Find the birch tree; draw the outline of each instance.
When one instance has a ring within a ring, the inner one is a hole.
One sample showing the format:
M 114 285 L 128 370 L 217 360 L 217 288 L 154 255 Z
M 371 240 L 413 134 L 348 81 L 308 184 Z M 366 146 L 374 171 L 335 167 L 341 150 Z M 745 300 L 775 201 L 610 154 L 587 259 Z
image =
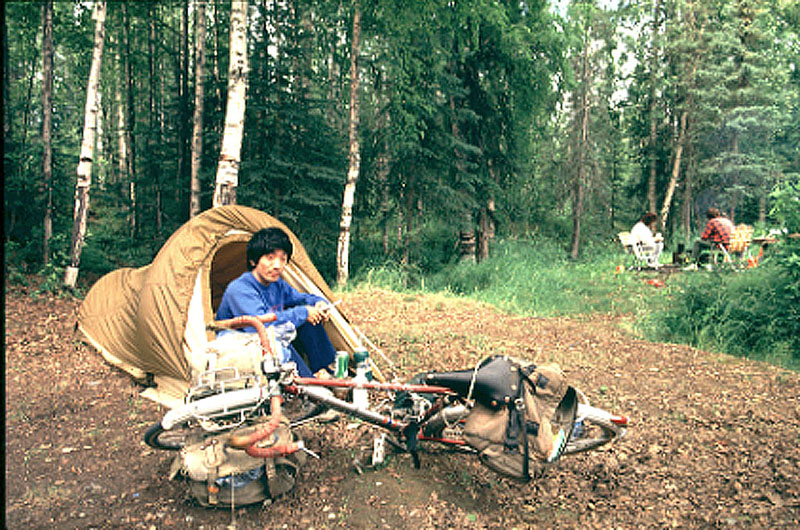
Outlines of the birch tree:
M 657 170 L 656 165 L 657 161 L 656 150 L 658 138 L 657 131 L 657 116 L 656 112 L 657 92 L 656 85 L 658 73 L 659 55 L 659 47 L 658 49 L 660 27 L 659 18 L 661 7 L 661 0 L 655 0 L 652 17 L 652 39 L 650 44 L 649 101 L 649 136 L 648 151 L 649 171 L 647 185 L 647 196 L 649 211 L 656 211 L 656 188 Z
M 674 194 L 678 185 L 683 153 L 691 136 L 689 127 L 694 109 L 695 84 L 698 62 L 705 57 L 702 43 L 704 38 L 703 33 L 705 23 L 702 19 L 698 27 L 696 14 L 702 10 L 692 1 L 688 1 L 685 6 L 682 24 L 676 24 L 678 30 L 685 38 L 668 39 L 667 49 L 674 48 L 674 60 L 678 74 L 676 82 L 679 102 L 675 109 L 681 114 L 677 124 L 678 132 L 670 177 L 664 197 L 659 219 L 660 226 L 665 229 Z M 686 176 L 683 184 L 688 187 L 691 183 L 690 178 Z M 691 193 L 689 188 L 689 199 Z
M 87 89 L 83 135 L 79 163 L 77 169 L 77 179 L 75 193 L 75 204 L 70 252 L 70 264 L 66 267 L 64 279 L 64 286 L 70 288 L 75 286 L 79 270 L 80 258 L 86 234 L 87 220 L 89 204 L 89 193 L 99 106 L 98 93 L 105 33 L 106 1 L 99 0 L 95 2 L 92 18 L 95 22 L 94 41 L 92 59 Z
M 45 206 L 43 220 L 43 264 L 47 265 L 49 261 L 50 249 L 50 241 L 52 237 L 52 116 L 53 66 L 53 0 L 46 0 L 43 4 L 43 53 L 42 104 L 43 108 L 42 125 L 43 160 L 43 186 Z
M 196 39 L 195 50 L 195 85 L 193 127 L 191 150 L 190 217 L 197 215 L 201 210 L 200 197 L 201 190 L 199 176 L 202 157 L 203 141 L 203 120 L 205 61 L 206 17 L 205 10 L 205 0 L 195 0 L 196 29 L 195 34 Z
M 231 0 L 230 53 L 227 102 L 224 133 L 217 169 L 215 191 L 213 199 L 213 207 L 236 203 L 236 189 L 238 185 L 238 173 L 244 126 L 247 71 L 247 18 L 248 0 Z
M 349 165 L 343 197 L 340 230 L 337 247 L 337 284 L 342 285 L 346 284 L 349 274 L 349 244 L 355 191 L 360 169 L 360 149 L 358 133 L 359 123 L 359 84 L 358 57 L 360 46 L 361 14 L 359 8 L 355 5 L 353 21 L 350 64 L 350 98 L 349 121 Z

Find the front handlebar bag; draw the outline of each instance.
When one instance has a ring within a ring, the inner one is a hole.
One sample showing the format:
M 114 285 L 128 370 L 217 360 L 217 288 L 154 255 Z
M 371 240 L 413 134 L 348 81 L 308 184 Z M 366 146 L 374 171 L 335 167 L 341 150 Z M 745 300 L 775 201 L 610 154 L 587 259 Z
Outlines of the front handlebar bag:
M 251 457 L 245 451 L 225 446 L 225 440 L 233 434 L 246 435 L 263 427 L 259 424 L 211 437 L 184 447 L 174 459 L 171 478 L 180 475 L 188 482 L 190 496 L 203 507 L 229 508 L 248 505 L 275 498 L 293 489 L 299 469 L 305 462 L 305 453 L 298 452 L 282 457 L 264 459 Z M 287 418 L 282 418 L 281 423 L 270 438 L 270 443 L 275 445 L 284 444 L 294 441 Z

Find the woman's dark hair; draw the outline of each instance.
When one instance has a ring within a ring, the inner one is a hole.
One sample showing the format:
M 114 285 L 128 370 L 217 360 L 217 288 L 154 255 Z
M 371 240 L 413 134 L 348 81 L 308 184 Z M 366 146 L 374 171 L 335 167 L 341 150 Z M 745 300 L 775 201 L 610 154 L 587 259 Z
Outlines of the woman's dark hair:
M 293 246 L 287 234 L 279 228 L 273 227 L 261 229 L 252 236 L 247 245 L 246 251 L 247 257 L 247 269 L 251 271 L 262 256 L 269 254 L 276 250 L 283 250 L 287 256 L 287 262 L 291 257 L 293 250 Z
M 720 217 L 720 211 L 716 208 L 713 207 L 709 208 L 706 214 L 707 219 L 712 219 L 718 217 Z
M 648 212 L 644 214 L 643 214 L 640 220 L 642 223 L 648 226 L 654 222 L 657 218 L 656 214 L 652 212 Z

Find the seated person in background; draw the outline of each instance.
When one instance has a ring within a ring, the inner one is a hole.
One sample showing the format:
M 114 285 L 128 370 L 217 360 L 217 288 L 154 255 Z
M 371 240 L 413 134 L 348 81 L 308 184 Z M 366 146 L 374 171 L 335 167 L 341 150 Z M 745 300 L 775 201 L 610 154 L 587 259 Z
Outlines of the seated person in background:
M 657 264 L 663 249 L 663 239 L 660 233 L 654 234 L 655 224 L 658 216 L 655 213 L 649 212 L 642 215 L 641 219 L 633 227 L 630 233 L 634 241 L 642 243 L 642 249 L 646 252 L 653 253 L 654 257 L 653 262 Z
M 222 320 L 247 315 L 257 316 L 269 313 L 275 313 L 278 319 L 267 326 L 292 322 L 297 330 L 297 338 L 289 347 L 291 358 L 297 365 L 301 377 L 328 376 L 327 368 L 335 359 L 335 350 L 322 325 L 329 318 L 328 301 L 319 296 L 299 292 L 282 279 L 281 275 L 291 256 L 293 247 L 288 235 L 279 228 L 272 227 L 260 230 L 251 237 L 246 248 L 247 271 L 228 284 L 215 318 Z M 309 358 L 309 366 L 304 362 L 294 345 L 299 345 Z M 242 331 L 255 332 L 255 328 L 247 327 Z
M 728 218 L 722 215 L 718 209 L 711 207 L 707 212 L 706 216 L 708 221 L 704 230 L 699 239 L 695 241 L 693 248 L 692 255 L 694 261 L 698 262 L 702 253 L 706 250 L 712 250 L 721 245 L 727 250 L 730 243 L 731 235 L 734 230 L 734 225 Z

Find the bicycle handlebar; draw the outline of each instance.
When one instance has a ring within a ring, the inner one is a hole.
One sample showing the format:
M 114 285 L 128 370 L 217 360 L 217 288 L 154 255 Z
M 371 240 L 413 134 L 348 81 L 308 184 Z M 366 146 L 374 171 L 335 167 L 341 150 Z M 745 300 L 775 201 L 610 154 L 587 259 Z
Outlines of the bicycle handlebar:
M 274 313 L 269 313 L 257 316 L 245 315 L 229 319 L 210 322 L 207 327 L 212 330 L 219 329 L 236 329 L 251 326 L 255 328 L 265 353 L 268 352 L 275 357 L 278 354 L 272 350 L 267 329 L 264 324 L 276 321 L 278 316 Z

